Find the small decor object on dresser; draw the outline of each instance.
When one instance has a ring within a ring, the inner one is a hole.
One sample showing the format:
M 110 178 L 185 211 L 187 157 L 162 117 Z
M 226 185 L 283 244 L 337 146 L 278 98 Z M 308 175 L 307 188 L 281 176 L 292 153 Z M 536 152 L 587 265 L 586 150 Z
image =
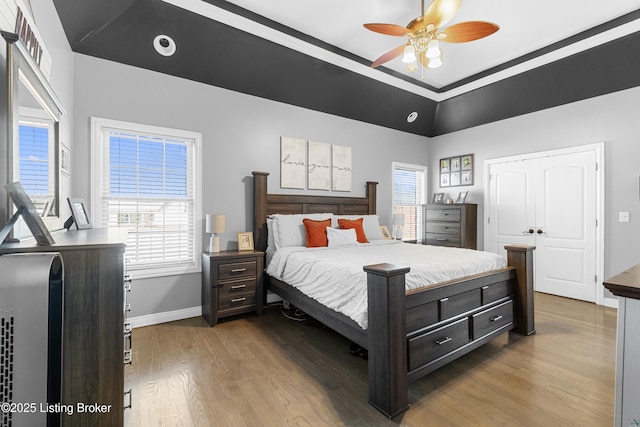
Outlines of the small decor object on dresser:
M 443 203 L 444 201 L 444 193 L 434 193 L 432 203 L 437 204 Z
M 465 192 L 460 192 L 456 201 L 456 203 L 463 204 L 464 204 L 468 195 L 468 191 L 463 191 Z
M 238 233 L 238 248 L 240 251 L 247 250 L 254 250 L 254 247 L 253 236 L 251 232 L 240 232 L 242 233 Z
M 92 228 L 91 220 L 86 207 L 84 199 L 80 198 L 67 198 L 72 214 L 73 221 L 76 225 L 76 229 L 88 229 Z M 65 228 L 67 228 L 66 223 L 65 224 Z

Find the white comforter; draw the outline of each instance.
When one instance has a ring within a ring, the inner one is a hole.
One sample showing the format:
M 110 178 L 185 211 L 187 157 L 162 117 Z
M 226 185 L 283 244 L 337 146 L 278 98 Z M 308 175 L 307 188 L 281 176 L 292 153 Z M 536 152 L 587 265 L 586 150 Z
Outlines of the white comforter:
M 302 292 L 326 306 L 351 318 L 364 329 L 368 327 L 366 274 L 363 270 L 363 266 L 381 263 L 387 263 L 411 267 L 406 277 L 406 290 L 414 289 L 428 285 L 506 267 L 506 258 L 493 253 L 464 249 L 408 244 L 390 240 L 383 240 L 355 246 L 331 248 L 286 247 L 275 252 L 267 268 L 268 274 L 297 288 Z

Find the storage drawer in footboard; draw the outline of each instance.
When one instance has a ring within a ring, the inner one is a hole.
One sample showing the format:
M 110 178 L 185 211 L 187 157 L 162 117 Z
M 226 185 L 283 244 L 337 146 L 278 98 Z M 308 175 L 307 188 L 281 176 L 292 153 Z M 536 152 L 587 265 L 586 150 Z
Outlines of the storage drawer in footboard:
M 507 300 L 507 301 L 489 309 L 480 312 L 472 316 L 472 323 L 473 339 L 476 340 L 486 335 L 503 328 L 503 327 L 513 324 L 513 300 Z
M 409 359 L 409 371 L 416 369 L 435 360 L 460 347 L 466 344 L 470 341 L 469 332 L 469 321 L 467 316 L 452 323 L 409 339 L 408 347 Z

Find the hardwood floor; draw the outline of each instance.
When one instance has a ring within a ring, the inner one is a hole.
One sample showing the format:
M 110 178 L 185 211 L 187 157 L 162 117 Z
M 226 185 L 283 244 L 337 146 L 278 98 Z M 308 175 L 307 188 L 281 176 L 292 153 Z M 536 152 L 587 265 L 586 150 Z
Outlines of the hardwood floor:
M 202 317 L 136 329 L 133 333 L 134 361 L 126 370 L 126 385 L 133 388 L 133 408 L 125 410 L 125 426 L 518 426 L 611 426 L 614 419 L 615 346 L 616 310 L 592 304 L 543 294 L 536 294 L 536 334 L 529 337 L 512 334 L 503 336 L 410 385 L 409 392 L 410 410 L 390 421 L 367 404 L 367 361 L 351 356 L 349 341 L 313 321 L 299 322 L 286 319 L 277 307 L 266 308 L 264 316 L 247 315 L 223 320 L 213 328 L 207 327 Z

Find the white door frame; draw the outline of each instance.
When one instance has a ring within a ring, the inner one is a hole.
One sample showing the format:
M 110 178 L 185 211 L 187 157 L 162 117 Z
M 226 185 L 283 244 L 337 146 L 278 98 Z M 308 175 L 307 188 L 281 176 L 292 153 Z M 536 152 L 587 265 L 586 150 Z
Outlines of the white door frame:
M 594 151 L 596 156 L 596 220 L 597 224 L 596 237 L 596 274 L 597 278 L 596 287 L 596 304 L 601 305 L 605 305 L 603 281 L 604 269 L 604 236 L 605 214 L 604 197 L 605 165 L 604 161 L 605 147 L 605 142 L 600 142 L 591 144 L 560 149 L 518 155 L 484 160 L 484 183 L 485 187 L 484 198 L 484 214 L 485 222 L 489 217 L 490 213 L 489 198 L 490 181 L 489 171 L 492 164 L 554 156 L 560 155 Z M 489 238 L 489 227 L 485 223 L 484 232 L 484 238 L 485 246 Z

